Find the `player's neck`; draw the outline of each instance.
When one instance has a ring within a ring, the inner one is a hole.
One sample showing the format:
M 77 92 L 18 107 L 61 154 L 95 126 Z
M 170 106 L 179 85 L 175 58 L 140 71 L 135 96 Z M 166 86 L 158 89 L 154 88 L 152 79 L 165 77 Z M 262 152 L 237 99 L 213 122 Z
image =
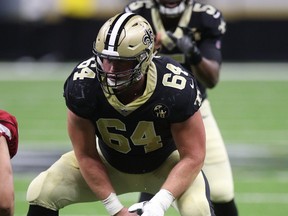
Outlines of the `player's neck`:
M 116 96 L 121 103 L 125 105 L 130 103 L 138 98 L 143 95 L 144 92 L 146 87 L 146 76 L 143 76 L 138 82 L 132 85 L 126 90 L 118 94 L 116 94 Z

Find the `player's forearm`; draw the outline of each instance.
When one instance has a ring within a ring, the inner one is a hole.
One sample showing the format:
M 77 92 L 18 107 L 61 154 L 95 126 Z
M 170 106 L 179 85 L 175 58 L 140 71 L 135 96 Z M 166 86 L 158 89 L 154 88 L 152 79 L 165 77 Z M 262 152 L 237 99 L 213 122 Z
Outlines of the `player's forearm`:
M 80 167 L 81 172 L 85 180 L 91 189 L 99 199 L 104 199 L 111 193 L 112 189 L 111 185 L 104 166 L 95 148 L 96 144 L 95 135 L 95 129 L 92 123 L 88 120 L 80 117 L 68 110 L 68 133 L 73 146 L 74 152 Z
M 98 161 L 93 158 L 85 157 L 86 158 L 82 158 L 78 159 L 81 172 L 85 180 L 98 199 L 102 200 L 107 198 L 114 190 L 111 183 L 105 168 L 101 161 Z
M 3 182 L 0 177 L 0 195 L 1 193 L 0 200 L 0 215 L 3 216 L 12 216 L 14 211 L 14 195 L 13 180 L 12 176 L 6 176 L 6 178 Z M 3 175 L 2 171 L 1 174 L 2 175 Z
M 171 171 L 168 177 L 162 187 L 163 188 L 171 192 L 175 198 L 178 198 L 185 191 L 186 191 L 190 185 L 192 181 L 193 183 L 195 179 L 201 170 L 202 167 L 204 162 L 205 161 L 200 158 L 194 159 L 190 159 L 186 158 L 188 159 L 181 159 L 181 160 Z
M 109 215 L 115 215 L 124 207 L 119 200 L 113 188 L 105 168 L 100 158 L 97 159 L 93 158 L 85 157 L 87 158 L 83 158 L 79 159 L 79 164 L 81 172 L 85 180 L 98 199 L 102 201 L 102 203 L 105 207 Z
M 200 111 L 198 110 L 196 113 L 184 122 L 180 123 L 176 123 L 172 125 L 171 130 L 176 145 L 178 150 L 180 159 L 178 163 L 174 166 L 162 188 L 169 190 L 173 194 L 175 198 L 179 197 L 194 181 L 196 177 L 199 173 L 204 163 L 205 156 L 206 152 L 206 148 L 205 144 L 206 140 L 204 125 Z
M 14 205 L 14 192 L 13 177 L 12 166 L 11 164 L 9 152 L 6 140 L 4 136 L 0 136 L 0 215 L 7 216 L 11 216 L 13 215 Z
M 208 88 L 212 88 L 216 86 L 219 80 L 219 76 L 220 66 L 218 62 L 211 60 L 209 60 L 204 57 L 203 57 L 201 62 L 197 65 L 196 66 L 192 66 L 192 70 L 197 79 L 198 80 L 204 85 Z

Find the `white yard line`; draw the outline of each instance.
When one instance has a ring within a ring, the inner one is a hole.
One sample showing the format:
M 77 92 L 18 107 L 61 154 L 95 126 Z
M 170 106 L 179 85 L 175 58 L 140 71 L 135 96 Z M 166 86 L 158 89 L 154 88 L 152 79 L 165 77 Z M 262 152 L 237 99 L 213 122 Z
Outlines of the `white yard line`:
M 257 203 L 269 203 L 288 204 L 288 193 L 236 193 L 236 196 L 235 196 L 238 203 L 250 203 L 248 204 Z
M 269 81 L 288 81 L 288 63 L 227 63 L 223 62 L 220 77 L 222 81 L 240 80 L 247 81 L 264 81 L 262 80 Z

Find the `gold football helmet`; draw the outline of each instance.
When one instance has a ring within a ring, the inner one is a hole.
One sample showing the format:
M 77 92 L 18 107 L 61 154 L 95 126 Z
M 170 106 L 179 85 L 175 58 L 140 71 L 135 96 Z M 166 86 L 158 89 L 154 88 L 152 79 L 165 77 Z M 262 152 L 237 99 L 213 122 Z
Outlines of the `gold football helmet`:
M 113 93 L 110 88 L 120 90 L 140 80 L 143 75 L 147 72 L 147 69 L 153 58 L 154 42 L 154 36 L 153 31 L 148 21 L 141 16 L 133 13 L 122 13 L 116 15 L 108 20 L 101 28 L 97 36 L 93 46 L 93 51 L 96 61 L 96 70 L 97 76 L 104 90 L 112 95 Z M 114 60 L 135 61 L 135 67 L 130 70 L 120 71 L 113 73 L 103 70 L 103 60 L 107 59 L 110 61 Z

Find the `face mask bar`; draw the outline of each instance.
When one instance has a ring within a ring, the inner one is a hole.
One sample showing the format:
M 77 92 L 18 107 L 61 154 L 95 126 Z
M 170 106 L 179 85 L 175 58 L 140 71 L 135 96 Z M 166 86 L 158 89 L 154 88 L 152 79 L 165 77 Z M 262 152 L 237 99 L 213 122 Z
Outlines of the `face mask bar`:
M 114 94 L 122 92 L 126 89 L 126 87 L 130 86 L 134 83 L 140 80 L 142 76 L 141 69 L 141 65 L 146 58 L 143 58 L 143 54 L 136 57 L 127 57 L 111 56 L 100 53 L 93 49 L 93 53 L 95 57 L 96 63 L 96 71 L 97 77 L 104 91 L 109 94 Z M 114 72 L 116 73 L 111 73 L 103 70 L 103 59 L 111 60 L 132 61 L 139 62 L 138 59 L 142 57 L 142 61 L 139 63 L 133 68 L 129 70 Z
M 164 15 L 168 17 L 174 17 L 178 16 L 183 13 L 183 12 L 185 9 L 185 1 L 183 1 L 176 7 L 172 8 L 168 8 L 163 5 L 157 1 L 159 5 L 159 12 Z

